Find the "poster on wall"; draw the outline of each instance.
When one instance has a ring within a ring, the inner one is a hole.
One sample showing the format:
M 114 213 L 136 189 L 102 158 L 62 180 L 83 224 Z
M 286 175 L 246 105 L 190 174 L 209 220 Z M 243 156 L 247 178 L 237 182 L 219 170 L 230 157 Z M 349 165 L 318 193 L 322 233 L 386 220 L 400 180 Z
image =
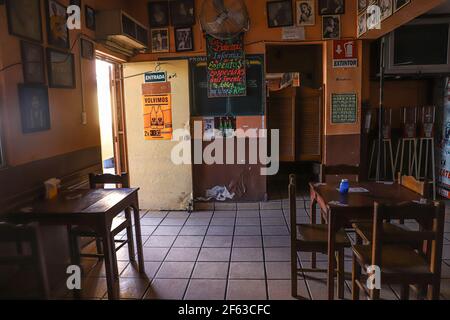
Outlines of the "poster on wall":
M 209 35 L 206 36 L 207 42 L 207 71 L 208 93 L 209 98 L 227 97 L 246 96 L 247 92 L 246 79 L 246 70 L 244 46 L 243 39 L 243 33 L 233 39 L 225 40 L 220 40 Z
M 171 140 L 173 132 L 172 117 L 172 113 L 171 94 L 153 95 L 143 94 L 143 103 L 144 125 L 144 134 L 145 140 L 153 141 L 156 140 Z
M 331 97 L 332 112 L 331 113 L 331 124 L 353 124 L 357 122 L 358 111 L 357 102 L 357 95 L 353 93 L 345 93 L 343 94 L 332 94 Z

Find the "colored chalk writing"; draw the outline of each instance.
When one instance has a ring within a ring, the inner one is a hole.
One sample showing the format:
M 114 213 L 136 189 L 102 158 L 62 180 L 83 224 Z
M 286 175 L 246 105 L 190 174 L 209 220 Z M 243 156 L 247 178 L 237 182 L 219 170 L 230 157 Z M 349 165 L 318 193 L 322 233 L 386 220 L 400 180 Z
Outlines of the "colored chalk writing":
M 246 78 L 246 70 L 245 55 L 243 41 L 243 33 L 235 38 L 227 40 L 219 40 L 207 34 L 207 54 L 208 86 L 208 98 L 225 97 L 246 96 L 247 91 Z

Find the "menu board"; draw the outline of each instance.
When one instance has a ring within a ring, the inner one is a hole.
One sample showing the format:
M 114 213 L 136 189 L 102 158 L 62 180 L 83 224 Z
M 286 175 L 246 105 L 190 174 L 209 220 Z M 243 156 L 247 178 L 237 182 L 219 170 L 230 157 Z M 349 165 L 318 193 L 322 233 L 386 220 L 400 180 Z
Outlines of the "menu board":
M 243 33 L 233 39 L 221 40 L 208 35 L 206 36 L 207 42 L 207 67 L 208 97 L 212 98 L 227 97 L 246 96 L 247 92 L 246 79 L 246 70 Z
M 332 104 L 332 109 L 331 122 L 334 124 L 351 124 L 357 122 L 357 95 L 352 93 L 348 94 L 332 94 L 331 102 Z

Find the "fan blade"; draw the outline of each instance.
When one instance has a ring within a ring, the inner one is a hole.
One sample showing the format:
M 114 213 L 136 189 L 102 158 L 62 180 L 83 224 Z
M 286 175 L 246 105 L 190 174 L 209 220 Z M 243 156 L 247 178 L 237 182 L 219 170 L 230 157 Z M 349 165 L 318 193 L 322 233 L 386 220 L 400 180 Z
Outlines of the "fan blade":
M 213 5 L 215 9 L 218 11 L 220 16 L 223 12 L 227 12 L 227 11 L 225 7 L 224 0 L 213 0 Z

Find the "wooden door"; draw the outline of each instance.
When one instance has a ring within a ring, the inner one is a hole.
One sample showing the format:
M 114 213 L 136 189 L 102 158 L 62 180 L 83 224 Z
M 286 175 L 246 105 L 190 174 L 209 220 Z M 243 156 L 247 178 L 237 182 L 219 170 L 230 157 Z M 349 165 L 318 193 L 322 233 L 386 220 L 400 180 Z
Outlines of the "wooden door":
M 296 89 L 296 161 L 315 161 L 320 162 L 322 155 L 322 105 L 323 89 L 314 89 L 306 87 L 302 87 Z
M 294 162 L 296 157 L 296 135 L 295 124 L 296 115 L 295 117 L 296 92 L 295 88 L 288 88 L 275 92 L 271 92 L 268 101 L 268 111 L 269 129 L 278 129 L 280 136 L 280 161 L 287 162 Z

